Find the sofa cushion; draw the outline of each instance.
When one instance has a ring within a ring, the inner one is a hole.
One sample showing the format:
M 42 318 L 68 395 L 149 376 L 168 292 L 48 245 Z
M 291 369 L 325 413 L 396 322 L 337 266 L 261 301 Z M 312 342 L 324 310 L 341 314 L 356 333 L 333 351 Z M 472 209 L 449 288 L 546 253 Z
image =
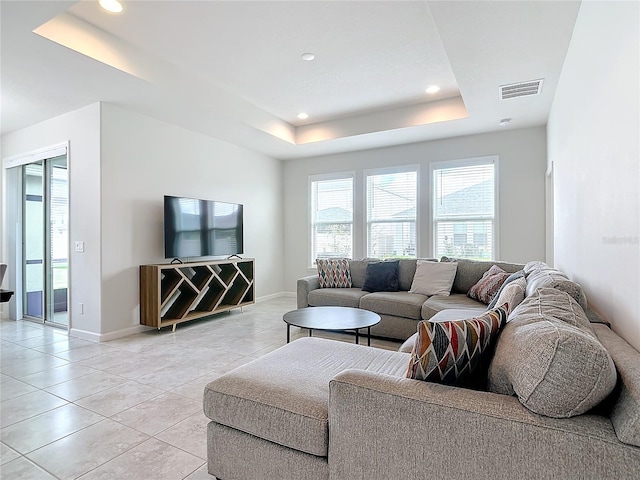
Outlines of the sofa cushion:
M 380 292 L 367 294 L 360 299 L 360 308 L 365 309 L 383 315 L 390 315 L 397 316 L 419 320 L 421 319 L 421 308 L 427 297 L 423 295 L 409 293 L 407 292 L 400 291 L 396 292 Z
M 549 265 L 542 261 L 530 261 L 525 264 L 523 268 L 523 272 L 528 276 L 529 274 L 535 270 L 541 270 L 548 269 L 552 268 Z
M 528 295 L 525 296 L 525 300 L 512 312 L 511 317 L 530 318 L 538 319 L 544 316 L 551 316 L 582 330 L 586 333 L 595 336 L 591 325 L 584 311 L 571 295 L 566 292 L 561 291 L 554 288 L 541 288 Z
M 363 288 L 366 271 L 366 268 L 369 263 L 379 262 L 379 259 L 369 258 L 361 259 L 349 260 L 352 281 L 353 287 Z M 409 290 L 415 274 L 416 264 L 416 259 L 399 259 L 399 290 L 405 291 Z M 436 262 L 439 260 L 431 258 L 432 259 L 423 259 L 421 260 Z
M 509 283 L 506 287 L 500 291 L 499 295 L 496 295 L 495 302 L 496 306 L 508 305 L 507 311 L 511 313 L 514 309 L 518 307 L 525 297 L 526 285 L 526 280 L 523 275 L 514 281 Z
M 585 312 L 587 308 L 587 302 L 586 297 L 582 288 L 579 284 L 568 279 L 564 273 L 554 269 L 548 269 L 540 269 L 531 271 L 527 277 L 527 283 L 526 296 L 529 296 L 538 289 L 543 288 L 553 288 L 567 293 L 573 297 L 580 305 Z
M 204 412 L 207 417 L 218 423 L 278 444 L 318 456 L 326 457 L 328 449 L 328 412 L 329 382 L 335 375 L 348 368 L 359 369 L 403 377 L 409 358 L 406 354 L 317 338 L 302 338 L 288 344 L 258 359 L 239 367 L 208 384 L 204 392 Z
M 358 288 L 325 288 L 310 291 L 308 295 L 308 304 L 311 306 L 338 306 L 359 308 L 360 299 L 368 293 Z
M 350 273 L 349 262 L 347 259 L 316 259 L 319 283 L 319 288 L 352 288 L 352 282 Z
M 411 353 L 414 347 L 418 334 L 417 332 L 416 332 L 404 341 L 398 349 L 398 352 L 407 353 Z
M 489 372 L 489 389 L 497 393 L 515 394 L 523 405 L 533 412 L 550 417 L 564 418 L 582 414 L 600 403 L 612 390 L 616 383 L 616 370 L 610 355 L 594 334 L 583 310 L 569 294 L 553 289 L 539 289 L 532 296 L 525 299 L 509 316 L 509 321 L 502 331 Z
M 520 270 L 511 274 L 510 274 L 500 288 L 497 293 L 489 304 L 488 309 L 494 308 L 501 293 L 504 288 L 509 284 L 519 278 L 525 278 L 524 270 Z M 526 291 L 526 279 L 524 283 Z
M 493 265 L 497 265 L 505 271 L 509 273 L 513 273 L 523 268 L 522 264 L 494 261 L 483 261 L 449 257 L 443 256 L 440 262 L 457 262 L 458 266 L 452 289 L 452 293 L 467 293 L 472 286 L 477 283 L 485 272 Z
M 399 291 L 409 291 L 412 282 L 415 274 L 417 261 L 414 259 L 399 259 Z
M 360 288 L 364 285 L 364 281 L 367 267 L 368 264 L 379 260 L 364 258 L 366 259 L 353 259 L 349 261 L 351 278 L 352 278 L 352 286 L 356 288 Z
M 398 291 L 399 287 L 399 263 L 398 259 L 393 261 L 388 261 L 374 262 L 367 265 L 364 283 L 362 290 L 369 292 L 391 292 Z
M 422 306 L 422 318 L 425 320 L 429 319 L 441 311 L 449 309 L 472 309 L 480 312 L 481 313 L 487 310 L 486 305 L 476 300 L 468 298 L 466 294 L 459 293 L 455 293 L 448 296 L 437 295 L 429 297 Z
M 497 265 L 492 265 L 483 275 L 481 279 L 470 288 L 467 294 L 470 298 L 475 299 L 483 303 L 488 305 L 492 300 L 508 277 L 509 277 L 509 273 L 506 272 Z
M 406 376 L 408 378 L 452 385 L 479 388 L 484 388 L 486 384 L 486 373 L 493 351 L 493 345 L 500 329 L 506 321 L 507 317 L 506 309 L 499 307 L 478 317 L 462 320 L 435 322 L 423 321 L 418 324 L 418 330 Z
M 619 376 L 619 387 L 613 397 L 614 402 L 609 415 L 617 437 L 621 442 L 640 447 L 640 370 L 638 366 L 640 362 L 640 353 L 604 324 L 591 324 L 599 339 L 610 354 L 616 366 Z
M 444 295 L 446 296 L 450 294 L 457 267 L 457 263 L 453 262 L 438 263 L 425 260 L 418 260 L 414 277 L 409 292 L 430 296 L 435 295 Z
M 400 317 L 395 315 L 379 314 L 381 322 L 371 327 L 371 335 L 382 337 L 392 340 L 401 341 L 412 335 L 416 330 L 417 323 L 421 320 L 416 319 L 412 319 L 405 317 Z

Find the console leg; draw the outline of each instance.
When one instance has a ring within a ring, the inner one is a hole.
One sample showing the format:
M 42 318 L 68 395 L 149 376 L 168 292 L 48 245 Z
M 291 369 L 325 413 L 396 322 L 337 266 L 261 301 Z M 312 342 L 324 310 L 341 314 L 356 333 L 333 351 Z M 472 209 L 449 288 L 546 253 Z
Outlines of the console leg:
M 176 331 L 176 326 L 178 325 L 174 323 L 172 327 L 172 333 Z

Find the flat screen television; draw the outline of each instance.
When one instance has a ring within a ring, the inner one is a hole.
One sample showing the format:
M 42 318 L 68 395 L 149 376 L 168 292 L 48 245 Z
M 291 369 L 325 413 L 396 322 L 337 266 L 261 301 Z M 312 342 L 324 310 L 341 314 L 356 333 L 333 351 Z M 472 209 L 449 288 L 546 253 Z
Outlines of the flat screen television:
M 230 203 L 182 197 L 164 196 L 164 238 L 165 258 L 181 258 L 211 256 L 226 256 L 243 254 L 243 205 Z

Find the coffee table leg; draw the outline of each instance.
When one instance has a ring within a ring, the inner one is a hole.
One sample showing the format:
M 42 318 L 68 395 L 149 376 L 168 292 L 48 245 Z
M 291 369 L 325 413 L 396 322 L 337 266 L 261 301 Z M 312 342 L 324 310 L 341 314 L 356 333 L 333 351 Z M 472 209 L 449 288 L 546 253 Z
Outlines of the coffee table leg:
M 309 329 L 309 337 L 312 337 L 312 329 Z
M 355 336 L 356 344 L 359 344 L 359 329 L 356 329 L 355 332 Z
M 290 324 L 287 324 L 287 343 L 290 343 Z
M 368 327 L 368 333 L 367 331 L 368 339 L 368 346 L 371 346 L 371 340 L 370 331 L 370 327 Z

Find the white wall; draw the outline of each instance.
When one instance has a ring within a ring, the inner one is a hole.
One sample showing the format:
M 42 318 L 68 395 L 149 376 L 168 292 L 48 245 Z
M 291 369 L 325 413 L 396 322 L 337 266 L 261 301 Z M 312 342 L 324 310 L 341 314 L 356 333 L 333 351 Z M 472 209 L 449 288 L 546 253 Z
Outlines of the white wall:
M 68 165 L 71 188 L 69 201 L 70 215 L 70 241 L 83 240 L 85 244 L 85 253 L 70 253 L 70 325 L 77 335 L 82 335 L 89 332 L 99 332 L 101 323 L 101 286 L 100 261 L 101 249 L 100 226 L 100 107 L 97 103 L 4 136 L 1 143 L 1 157 L 4 159 L 24 154 L 69 141 Z M 7 232 L 3 228 L 3 255 L 7 255 Z M 84 313 L 80 315 L 74 305 L 80 302 L 84 303 Z M 16 301 L 15 296 L 11 301 Z
M 256 296 L 262 297 L 282 292 L 282 242 L 282 165 L 280 161 L 218 140 L 104 103 L 102 113 L 102 262 L 103 334 L 135 328 L 139 323 L 138 268 L 140 264 L 165 263 L 163 245 L 163 194 L 185 196 L 244 204 L 244 232 L 245 256 L 255 258 Z
M 95 340 L 107 340 L 139 330 L 139 302 L 138 269 L 140 264 L 165 263 L 163 245 L 163 194 L 189 196 L 244 204 L 244 223 L 245 256 L 256 258 L 256 298 L 265 297 L 282 292 L 283 262 L 282 164 L 278 160 L 107 104 L 92 105 L 2 137 L 1 155 L 3 159 L 69 141 L 70 207 L 70 241 L 85 241 L 85 253 L 70 253 L 71 334 Z M 2 261 L 6 261 L 6 232 L 3 228 L 3 240 Z M 78 314 L 77 303 L 84 303 L 84 314 Z
M 589 303 L 611 324 L 612 328 L 640 351 L 640 140 L 639 2 L 582 2 L 548 122 L 548 160 L 554 164 L 554 247 L 555 265 L 568 273 L 585 288 Z
M 500 259 L 517 262 L 525 262 L 531 260 L 545 260 L 545 197 L 546 135 L 544 126 L 453 138 L 406 145 L 296 160 L 286 161 L 284 168 L 285 249 L 286 255 L 284 285 L 284 290 L 292 292 L 296 290 L 296 279 L 314 272 L 309 269 L 308 188 L 308 175 L 350 171 L 356 171 L 356 185 L 354 196 L 356 203 L 355 220 L 356 238 L 362 238 L 364 227 L 362 220 L 363 171 L 367 169 L 404 165 L 420 165 L 420 183 L 421 189 L 420 207 L 422 218 L 418 230 L 419 234 L 418 255 L 422 257 L 433 256 L 429 249 L 429 231 L 426 219 L 429 192 L 428 179 L 430 162 L 460 159 L 492 155 L 499 155 L 499 185 Z M 358 241 L 355 246 L 354 257 L 363 257 L 366 252 Z

